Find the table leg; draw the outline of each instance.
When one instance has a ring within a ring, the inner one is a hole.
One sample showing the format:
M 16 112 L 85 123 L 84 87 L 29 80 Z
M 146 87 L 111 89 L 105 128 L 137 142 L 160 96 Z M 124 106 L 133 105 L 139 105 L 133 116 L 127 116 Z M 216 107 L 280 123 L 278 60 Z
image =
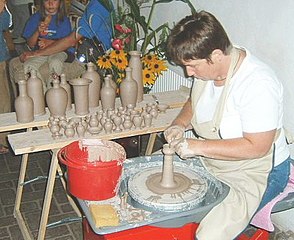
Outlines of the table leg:
M 154 145 L 156 139 L 157 133 L 151 133 L 149 137 L 148 143 L 146 148 L 145 155 L 151 155 L 152 153 L 152 152 Z
M 24 238 L 25 239 L 33 239 L 33 238 L 28 228 L 20 211 L 20 206 L 22 198 L 23 189 L 23 185 L 26 171 L 28 160 L 28 154 L 23 154 L 22 157 L 20 172 L 18 182 L 16 194 L 16 197 L 14 209 L 14 217 L 15 217 L 17 221 Z
M 43 205 L 40 223 L 39 225 L 38 240 L 42 240 L 45 239 L 46 227 L 48 221 L 48 217 L 51 203 L 54 186 L 58 163 L 57 153 L 57 149 L 52 151 L 52 156 L 51 160 L 49 173 L 47 183 L 45 195 Z
M 82 217 L 82 215 L 80 211 L 72 197 L 68 194 L 67 189 L 66 182 L 63 176 L 63 173 L 59 164 L 58 165 L 57 170 L 58 174 L 60 177 L 60 179 L 66 193 L 66 195 L 68 199 L 69 202 L 78 216 L 81 217 Z

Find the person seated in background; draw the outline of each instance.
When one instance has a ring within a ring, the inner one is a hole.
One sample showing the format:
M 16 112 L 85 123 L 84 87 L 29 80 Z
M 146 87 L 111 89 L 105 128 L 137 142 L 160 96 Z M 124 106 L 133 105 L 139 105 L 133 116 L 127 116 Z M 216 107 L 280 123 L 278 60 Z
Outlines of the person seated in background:
M 57 41 L 55 43 L 44 48 L 29 52 L 24 52 L 20 57 L 21 62 L 25 62 L 29 59 L 40 56 L 47 56 L 58 53 L 65 50 L 70 47 L 75 47 L 82 38 L 87 38 L 91 39 L 96 37 L 100 41 L 102 45 L 104 50 L 111 48 L 111 42 L 112 36 L 111 25 L 110 12 L 111 10 L 98 0 L 91 0 L 87 5 L 84 12 L 82 16 L 78 21 L 77 25 L 77 29 L 68 36 Z
M 4 113 L 12 111 L 11 110 L 10 95 L 8 81 L 7 76 L 6 61 L 10 58 L 8 48 L 4 39 L 3 32 L 9 29 L 11 22 L 11 16 L 7 8 L 6 4 L 6 0 L 0 0 L 0 113 Z M 0 136 L 0 154 L 4 154 L 8 152 L 7 141 L 6 136 L 7 138 L 7 133 L 1 133 Z
M 66 15 L 65 6 L 64 0 L 40 0 L 40 9 L 34 14 L 30 17 L 26 24 L 24 29 L 23 36 L 26 39 L 28 47 L 32 50 L 43 49 L 55 43 L 57 40 L 67 36 L 72 32 L 70 20 Z M 44 90 L 51 87 L 51 79 L 54 74 L 61 75 L 64 61 L 71 57 L 72 53 L 67 53 L 66 50 L 60 52 L 51 54 L 48 56 L 40 56 L 28 59 L 24 64 L 24 72 L 29 73 L 31 69 L 36 70 L 38 76 L 43 82 Z M 49 78 L 44 80 L 38 70 L 46 62 L 48 62 L 49 68 Z
M 19 54 L 23 52 L 25 48 L 25 40 L 22 36 L 25 25 L 27 21 L 32 13 L 32 7 L 35 1 L 31 0 L 9 0 L 7 3 L 8 8 L 11 13 L 12 17 L 12 20 L 13 24 L 11 34 L 17 53 Z
M 183 19 L 174 27 L 168 39 L 167 54 L 169 61 L 183 67 L 188 76 L 195 77 L 190 97 L 179 114 L 169 127 L 164 132 L 164 136 L 170 145 L 182 159 L 199 156 L 207 171 L 230 187 L 230 191 L 223 201 L 214 207 L 201 221 L 196 233 L 196 239 L 203 240 L 229 240 L 234 239 L 246 228 L 254 214 L 283 191 L 287 184 L 289 179 L 291 159 L 283 127 L 283 86 L 272 69 L 254 56 L 247 49 L 232 44 L 220 22 L 210 13 L 202 11 Z M 185 138 L 184 131 L 192 126 L 197 138 Z

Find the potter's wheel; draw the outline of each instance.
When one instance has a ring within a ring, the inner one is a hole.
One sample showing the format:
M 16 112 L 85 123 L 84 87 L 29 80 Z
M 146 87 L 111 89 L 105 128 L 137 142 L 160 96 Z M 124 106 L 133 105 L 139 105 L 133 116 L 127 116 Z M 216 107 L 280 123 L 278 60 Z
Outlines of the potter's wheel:
M 167 211 L 172 212 L 172 211 L 187 210 L 193 208 L 203 200 L 208 188 L 206 179 L 202 177 L 198 172 L 188 167 L 175 167 L 173 163 L 174 153 L 174 149 L 167 144 L 163 146 L 164 159 L 162 168 L 158 167 L 152 167 L 146 168 L 132 176 L 129 179 L 128 191 L 133 200 L 151 210 Z
M 163 161 L 163 155 L 153 155 L 151 156 L 144 156 L 127 159 L 125 161 L 119 190 L 119 194 L 123 199 L 127 195 L 127 207 L 118 203 L 113 205 L 118 211 L 120 218 L 120 223 L 118 226 L 108 227 L 96 227 L 88 207 L 89 201 L 78 199 L 79 203 L 89 222 L 94 232 L 101 235 L 123 231 L 148 225 L 166 228 L 177 228 L 191 222 L 200 222 L 203 218 L 212 208 L 218 204 L 225 198 L 229 191 L 229 187 L 216 179 L 206 171 L 201 163 L 200 158 L 195 158 L 183 161 L 178 156 L 174 156 L 173 161 L 175 172 L 182 168 L 196 172 L 199 177 L 207 182 L 208 188 L 206 193 L 202 200 L 199 199 L 199 203 L 194 207 L 187 206 L 187 211 L 162 211 L 156 210 L 154 206 L 149 206 L 149 208 L 131 198 L 129 192 L 129 179 L 138 173 L 153 167 L 160 172 Z M 134 215 L 134 210 L 137 215 L 139 212 L 143 219 L 136 221 L 132 221 L 128 220 Z
M 181 186 L 184 185 L 183 188 L 181 187 L 175 189 L 171 189 L 171 192 L 162 193 L 161 190 L 157 191 L 151 190 L 148 186 L 151 181 L 154 185 L 159 184 L 161 177 L 162 169 L 159 165 L 154 167 L 147 168 L 130 177 L 128 184 L 128 193 L 133 199 L 135 201 L 144 208 L 150 210 L 166 211 L 171 212 L 182 210 L 189 210 L 196 207 L 200 203 L 201 203 L 206 193 L 208 188 L 206 179 L 204 178 L 194 170 L 184 167 L 176 166 L 174 170 L 174 174 L 175 182 L 178 182 Z M 185 178 L 184 183 L 188 179 L 189 184 L 180 184 Z

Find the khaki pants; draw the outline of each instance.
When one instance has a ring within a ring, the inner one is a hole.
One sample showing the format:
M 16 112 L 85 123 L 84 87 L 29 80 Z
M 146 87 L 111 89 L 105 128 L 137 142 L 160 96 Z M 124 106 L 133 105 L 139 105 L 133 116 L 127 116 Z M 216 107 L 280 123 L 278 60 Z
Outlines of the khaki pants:
M 8 80 L 7 75 L 6 62 L 4 61 L 2 62 L 0 62 L 0 113 L 6 113 L 11 111 L 11 107 L 10 94 Z M 7 138 L 7 133 L 0 133 L 0 144 L 7 146 L 7 141 L 6 136 Z
M 26 61 L 23 63 L 25 73 L 29 73 L 32 69 L 36 70 L 37 74 L 38 77 L 42 80 L 44 89 L 44 92 L 46 92 L 46 88 L 47 89 L 51 87 L 51 74 L 56 73 L 59 77 L 62 73 L 63 68 L 63 64 L 67 58 L 67 53 L 63 52 L 58 53 L 48 56 L 41 56 L 30 58 Z M 49 68 L 49 75 L 47 79 L 43 79 L 43 78 L 39 71 L 40 67 L 47 62 L 48 62 Z

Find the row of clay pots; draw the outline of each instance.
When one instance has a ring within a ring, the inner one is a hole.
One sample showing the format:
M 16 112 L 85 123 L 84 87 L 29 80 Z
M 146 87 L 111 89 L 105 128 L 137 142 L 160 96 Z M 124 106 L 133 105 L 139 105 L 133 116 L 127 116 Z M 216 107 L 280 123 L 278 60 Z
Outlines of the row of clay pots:
M 134 129 L 138 129 L 151 127 L 153 118 L 157 118 L 159 113 L 164 113 L 166 108 L 159 110 L 158 105 L 153 103 L 148 103 L 146 106 L 139 110 L 136 110 L 133 105 L 130 104 L 126 107 L 121 107 L 114 109 L 100 110 L 94 114 L 88 116 L 82 117 L 75 117 L 68 120 L 64 117 L 50 117 L 49 120 L 48 126 L 52 134 L 52 138 L 58 138 L 64 135 L 67 137 L 74 137 L 77 133 L 78 137 L 84 137 L 87 131 L 91 135 L 96 135 L 103 131 L 104 133 L 121 132 L 127 130 Z
M 58 117 L 66 116 L 66 111 L 71 109 L 72 105 L 71 88 L 67 82 L 64 73 L 60 77 L 60 81 L 56 78 L 52 80 L 53 87 L 47 90 L 45 97 L 44 96 L 43 83 L 37 76 L 35 70 L 31 70 L 29 79 L 19 81 L 19 96 L 15 99 L 16 120 L 23 123 L 34 121 L 34 116 L 45 114 L 45 98 L 51 116 Z M 101 80 L 99 74 L 95 71 L 95 64 L 91 63 L 87 63 L 87 71 L 79 78 L 70 80 L 69 82 L 73 87 L 74 92 L 75 114 L 81 116 L 89 114 L 89 107 L 99 107 L 99 99 L 101 99 L 102 110 L 105 110 L 111 108 L 115 109 L 116 85 L 109 75 L 105 77 L 103 85 L 101 89 Z M 126 70 L 126 77 L 122 82 L 120 88 L 120 96 L 122 104 L 124 107 L 130 104 L 136 105 L 137 102 L 141 102 L 143 99 L 143 91 L 142 72 L 141 53 L 137 51 L 130 51 L 130 57 L 129 66 Z

